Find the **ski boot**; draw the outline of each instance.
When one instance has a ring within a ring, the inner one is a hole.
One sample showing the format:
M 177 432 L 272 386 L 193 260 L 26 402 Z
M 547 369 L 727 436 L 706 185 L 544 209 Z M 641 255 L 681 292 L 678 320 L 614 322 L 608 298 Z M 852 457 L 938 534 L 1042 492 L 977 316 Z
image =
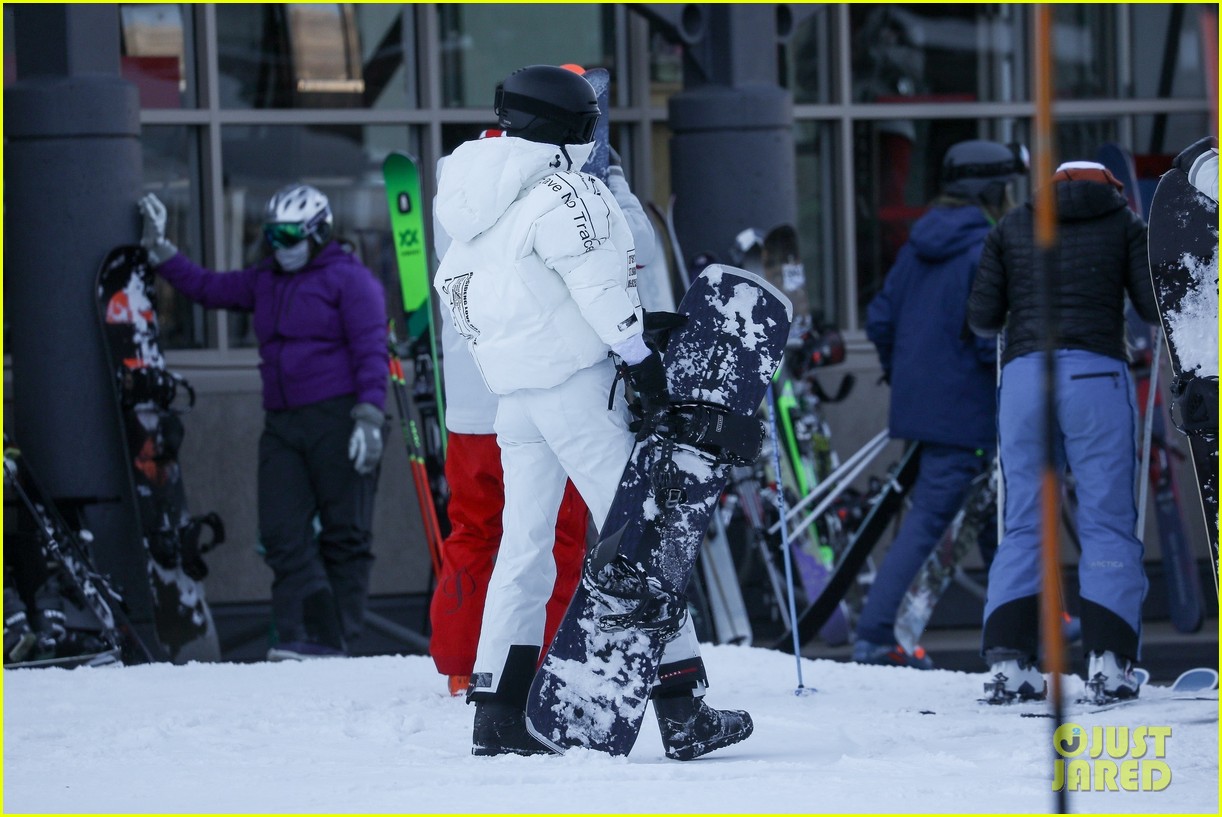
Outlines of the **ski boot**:
M 1003 660 L 996 660 L 991 663 L 990 673 L 991 679 L 984 684 L 985 702 L 994 705 L 1007 704 L 1017 701 L 1043 700 L 1046 696 L 1047 684 L 1032 659 L 1010 658 Z
M 653 701 L 666 756 L 680 761 L 692 760 L 717 749 L 745 740 L 753 731 L 753 722 L 748 712 L 736 710 L 717 710 L 708 706 L 701 697 L 689 694 L 674 696 L 655 696 Z
M 555 754 L 551 749 L 534 738 L 527 730 L 524 709 L 510 704 L 493 700 L 477 701 L 473 727 L 472 756 L 492 756 L 504 754 L 530 755 Z
M 4 621 L 4 664 L 23 662 L 32 652 L 38 641 L 37 635 L 31 630 L 24 610 L 20 610 L 6 617 Z
M 900 644 L 881 644 L 858 639 L 854 646 L 852 658 L 855 663 L 874 665 L 909 667 L 924 670 L 933 668 L 934 664 L 923 648 L 919 645 L 910 653 Z
M 1138 697 L 1140 689 L 1140 683 L 1133 672 L 1132 664 L 1129 660 L 1120 658 L 1112 650 L 1099 653 L 1092 651 L 1088 657 L 1088 666 L 1086 686 L 1087 694 L 1086 701 L 1097 704 L 1104 704 L 1119 700 Z
M 279 644 L 270 648 L 267 655 L 267 660 L 271 662 L 292 661 L 300 661 L 323 658 L 340 657 L 346 657 L 347 653 L 343 649 L 323 644 L 307 641 L 292 641 Z
M 467 691 L 470 681 L 470 674 L 463 675 L 448 675 L 448 689 L 450 697 L 456 697 L 463 696 Z

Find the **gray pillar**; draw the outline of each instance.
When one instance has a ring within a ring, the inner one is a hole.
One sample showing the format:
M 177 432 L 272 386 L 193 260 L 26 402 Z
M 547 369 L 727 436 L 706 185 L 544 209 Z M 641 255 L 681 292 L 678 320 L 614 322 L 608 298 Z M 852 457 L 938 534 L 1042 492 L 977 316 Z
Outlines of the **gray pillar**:
M 102 342 L 93 282 L 101 262 L 111 247 L 138 240 L 137 201 L 142 173 L 138 95 L 135 86 L 119 78 L 119 19 L 116 5 L 22 5 L 14 8 L 17 82 L 5 92 L 6 284 L 11 334 L 13 417 L 20 447 L 48 491 L 57 498 L 103 501 L 87 506 L 85 521 L 96 537 L 95 554 L 100 567 L 122 586 L 134 621 L 151 621 L 151 598 L 120 427 Z
M 693 4 L 675 7 L 650 7 L 669 24 L 672 33 L 685 47 L 685 88 L 669 100 L 672 190 L 676 193 L 676 227 L 686 255 L 709 251 L 725 262 L 735 235 L 748 226 L 766 231 L 781 224 L 796 224 L 797 212 L 792 97 L 779 83 L 777 47 L 792 31 L 794 18 L 788 4 Z
M 791 97 L 784 89 L 763 84 L 739 87 L 705 86 L 673 96 L 670 103 L 672 189 L 676 191 L 675 218 L 677 231 L 688 259 L 702 251 L 710 252 L 728 264 L 728 250 L 738 232 L 751 226 L 765 231 L 782 224 L 796 224 L 796 178 Z

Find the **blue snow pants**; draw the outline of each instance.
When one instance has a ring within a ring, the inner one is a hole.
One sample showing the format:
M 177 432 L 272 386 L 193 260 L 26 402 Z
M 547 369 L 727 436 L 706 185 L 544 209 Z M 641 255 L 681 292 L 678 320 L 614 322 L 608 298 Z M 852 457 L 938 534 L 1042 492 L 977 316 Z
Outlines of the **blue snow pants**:
M 990 452 L 942 444 L 923 442 L 919 452 L 919 471 L 911 494 L 912 506 L 904 517 L 898 534 L 890 547 L 870 589 L 856 631 L 856 638 L 878 644 L 896 644 L 894 624 L 900 605 L 909 586 L 961 507 L 971 482 L 991 461 Z
M 1059 477 L 1068 469 L 1075 475 L 1078 506 L 1075 522 L 1082 549 L 1079 564 L 1083 647 L 1087 652 L 1109 650 L 1131 659 L 1139 659 L 1141 609 L 1148 585 L 1143 566 L 1143 544 L 1136 536 L 1137 413 L 1132 382 L 1126 362 L 1080 350 L 1059 350 L 1056 354 L 1055 465 Z M 1036 353 L 1017 358 L 1003 366 L 999 397 L 1000 458 L 1004 485 L 1004 534 L 989 573 L 982 651 L 1013 650 L 1034 658 L 1038 655 L 1038 596 L 1041 586 L 1041 477 L 1044 466 L 1043 354 Z

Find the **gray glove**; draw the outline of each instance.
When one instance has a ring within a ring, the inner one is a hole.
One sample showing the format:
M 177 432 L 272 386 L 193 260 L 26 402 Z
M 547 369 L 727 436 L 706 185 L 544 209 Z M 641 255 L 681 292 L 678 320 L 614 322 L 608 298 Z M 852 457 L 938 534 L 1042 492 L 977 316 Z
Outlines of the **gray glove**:
M 142 234 L 140 244 L 147 250 L 150 261 L 155 268 L 178 253 L 178 248 L 166 238 L 165 233 L 167 217 L 166 208 L 154 193 L 148 193 L 139 200 L 138 207 L 143 220 Z
M 356 421 L 349 443 L 348 454 L 358 474 L 365 475 L 372 473 L 376 469 L 383 451 L 382 428 L 385 418 L 383 412 L 374 405 L 367 403 L 359 403 L 352 410 L 350 416 Z

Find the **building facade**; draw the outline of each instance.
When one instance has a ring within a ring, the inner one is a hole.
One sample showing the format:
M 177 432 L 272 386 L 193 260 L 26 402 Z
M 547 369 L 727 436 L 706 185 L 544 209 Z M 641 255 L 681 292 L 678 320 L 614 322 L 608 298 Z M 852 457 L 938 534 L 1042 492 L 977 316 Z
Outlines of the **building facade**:
M 170 209 L 169 233 L 187 255 L 217 270 L 242 268 L 260 256 L 262 207 L 273 190 L 294 179 L 316 184 L 331 197 L 339 234 L 353 240 L 366 263 L 397 292 L 380 166 L 389 151 L 409 151 L 426 167 L 492 123 L 492 95 L 497 81 L 523 64 L 572 63 L 610 68 L 612 78 L 611 136 L 637 195 L 693 220 L 717 203 L 687 199 L 672 177 L 672 98 L 698 83 L 714 81 L 719 59 L 759 53 L 791 100 L 796 217 L 812 310 L 845 331 L 859 386 L 845 403 L 827 408 L 843 456 L 885 425 L 886 401 L 872 350 L 861 333 L 865 309 L 914 221 L 937 191 L 940 159 L 948 146 L 969 137 L 1028 143 L 1035 111 L 1031 75 L 1033 11 L 1027 4 L 836 4 L 764 6 L 773 36 L 734 26 L 733 7 L 605 4 L 118 4 L 122 76 L 139 88 L 143 189 L 157 193 Z M 1132 149 L 1147 192 L 1178 150 L 1216 128 L 1216 6 L 1201 4 L 1059 4 L 1054 7 L 1056 158 L 1089 159 L 1107 141 Z M 187 418 L 186 464 L 193 506 L 219 509 L 229 523 L 231 543 L 213 557 L 212 598 L 219 602 L 265 599 L 270 576 L 258 558 L 254 513 L 254 454 L 261 421 L 254 335 L 246 315 L 196 307 L 167 289 L 161 303 L 171 361 L 199 390 L 199 408 Z M 379 493 L 376 593 L 423 592 L 429 584 L 428 563 L 403 454 L 392 438 Z M 31 46 L 5 6 L 5 86 L 21 80 L 14 53 Z M 732 234 L 716 245 L 684 248 L 728 259 Z M 765 231 L 774 223 L 743 223 Z M 426 200 L 433 180 L 425 170 Z

